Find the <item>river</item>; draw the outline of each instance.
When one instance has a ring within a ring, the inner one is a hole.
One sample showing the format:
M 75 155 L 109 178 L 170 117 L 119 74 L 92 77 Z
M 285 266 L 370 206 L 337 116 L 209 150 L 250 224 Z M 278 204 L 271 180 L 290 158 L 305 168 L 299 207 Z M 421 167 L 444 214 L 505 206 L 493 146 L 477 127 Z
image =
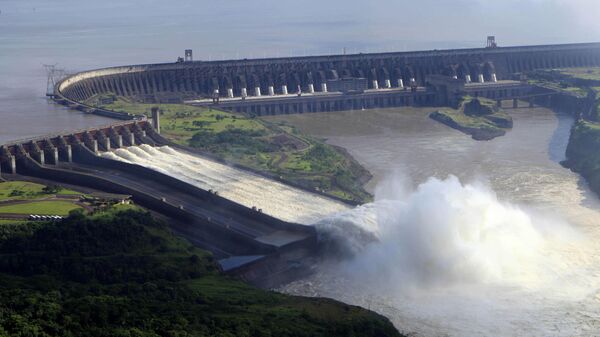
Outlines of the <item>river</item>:
M 323 228 L 356 226 L 379 236 L 379 242 L 371 243 L 335 232 L 358 248 L 358 255 L 352 258 L 325 260 L 312 277 L 285 286 L 281 290 L 295 294 L 330 297 L 373 309 L 389 317 L 399 329 L 422 336 L 598 336 L 600 330 L 600 203 L 579 175 L 561 167 L 573 119 L 569 116 L 541 108 L 509 110 L 516 126 L 504 136 L 488 142 L 478 142 L 461 133 L 429 119 L 430 108 L 406 108 L 278 116 L 266 118 L 272 121 L 285 121 L 303 131 L 346 149 L 375 176 L 367 187 L 376 197 L 374 203 L 323 222 Z

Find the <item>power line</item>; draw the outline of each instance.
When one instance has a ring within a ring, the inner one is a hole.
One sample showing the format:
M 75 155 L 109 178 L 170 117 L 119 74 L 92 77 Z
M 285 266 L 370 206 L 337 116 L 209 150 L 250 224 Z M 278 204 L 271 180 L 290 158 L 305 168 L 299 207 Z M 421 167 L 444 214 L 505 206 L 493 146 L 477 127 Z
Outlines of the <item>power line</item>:
M 43 64 L 47 74 L 47 87 L 46 96 L 54 96 L 54 88 L 57 82 L 58 82 L 66 76 L 66 71 L 60 68 L 56 68 L 57 64 Z

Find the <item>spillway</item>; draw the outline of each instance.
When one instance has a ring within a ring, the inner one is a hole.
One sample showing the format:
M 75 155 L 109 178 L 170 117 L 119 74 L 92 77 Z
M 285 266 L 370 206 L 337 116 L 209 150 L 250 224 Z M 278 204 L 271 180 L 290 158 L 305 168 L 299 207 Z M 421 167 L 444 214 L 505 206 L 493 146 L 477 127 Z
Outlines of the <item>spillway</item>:
M 195 155 L 176 150 L 168 146 L 154 147 L 146 145 L 118 149 L 112 152 L 101 153 L 103 157 L 143 166 L 184 181 L 202 189 L 215 191 L 221 196 L 248 207 L 255 207 L 267 214 L 285 221 L 309 225 L 326 216 L 350 209 L 350 206 L 326 197 L 289 186 L 253 173 L 229 166 Z

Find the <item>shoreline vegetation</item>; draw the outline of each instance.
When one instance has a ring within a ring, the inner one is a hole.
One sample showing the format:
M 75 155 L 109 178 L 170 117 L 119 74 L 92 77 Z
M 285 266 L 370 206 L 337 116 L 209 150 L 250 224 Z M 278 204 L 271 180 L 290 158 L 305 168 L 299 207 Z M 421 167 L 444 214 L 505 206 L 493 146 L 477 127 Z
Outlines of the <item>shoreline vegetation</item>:
M 14 221 L 14 219 L 26 219 L 28 215 L 48 215 L 67 216 L 71 210 L 80 209 L 86 205 L 80 201 L 81 193 L 66 189 L 58 185 L 48 186 L 26 181 L 5 181 L 0 183 L 0 224 Z
M 450 127 L 469 135 L 475 140 L 490 140 L 505 135 L 507 130 L 511 129 L 513 125 L 512 118 L 500 108 L 496 106 L 496 102 L 492 100 L 481 98 L 474 98 L 467 96 L 463 98 L 458 109 L 445 108 L 445 109 L 432 112 L 428 117 Z
M 564 166 L 581 175 L 587 182 L 591 190 L 600 196 L 600 124 L 584 120 L 580 120 L 573 126 L 569 140 L 566 153 L 567 158 L 563 163 Z
M 586 180 L 591 190 L 600 196 L 600 102 L 599 94 L 600 90 L 600 67 L 593 68 L 575 68 L 559 69 L 544 71 L 540 70 L 527 74 L 531 82 L 558 89 L 567 93 L 576 94 L 579 100 L 583 102 L 580 106 L 580 111 L 572 111 L 578 120 L 572 127 L 566 151 L 566 160 L 561 164 L 579 174 Z
M 161 135 L 177 144 L 190 147 L 213 155 L 222 160 L 263 172 L 307 189 L 321 192 L 357 204 L 365 203 L 371 201 L 372 197 L 363 187 L 371 178 L 371 174 L 364 168 L 347 152 L 312 137 L 301 133 L 295 128 L 283 123 L 271 123 L 255 116 L 178 104 L 151 104 L 137 103 L 124 97 L 114 97 L 113 102 L 101 106 L 107 109 L 132 113 L 150 115 L 151 107 L 159 107 L 161 122 Z M 95 96 L 92 100 L 107 101 Z
M 56 222 L 29 222 L 13 224 L 0 224 L 0 336 L 112 337 L 257 336 L 355 336 L 402 337 L 388 319 L 368 310 L 329 299 L 298 297 L 258 289 L 221 273 L 212 256 L 173 234 L 166 223 L 156 220 L 147 212 L 136 209 L 121 210 L 113 208 L 87 216 L 81 211 L 73 211 L 66 219 Z

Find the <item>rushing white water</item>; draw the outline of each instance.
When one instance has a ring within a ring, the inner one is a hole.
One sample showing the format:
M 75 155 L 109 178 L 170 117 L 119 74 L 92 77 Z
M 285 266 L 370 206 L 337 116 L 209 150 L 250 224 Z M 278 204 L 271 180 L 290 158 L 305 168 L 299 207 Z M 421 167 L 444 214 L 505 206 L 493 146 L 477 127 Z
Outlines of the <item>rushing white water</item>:
M 238 169 L 198 156 L 178 151 L 167 146 L 154 148 L 148 145 L 142 145 L 134 147 L 123 148 L 110 152 L 101 153 L 103 157 L 140 165 L 174 177 L 203 189 L 217 191 L 219 195 L 249 207 L 257 207 L 267 214 L 274 216 L 283 220 L 305 224 L 311 224 L 328 215 L 350 209 L 345 204 L 277 182 L 249 172 Z
M 319 266 L 316 274 L 283 287 L 281 291 L 301 295 L 330 297 L 374 310 L 390 318 L 397 328 L 414 336 L 490 337 L 494 336 L 543 337 L 600 337 L 600 201 L 582 182 L 581 178 L 558 164 L 563 159 L 571 119 L 542 109 L 511 110 L 516 126 L 507 135 L 490 142 L 476 142 L 453 130 L 434 123 L 427 116 L 428 111 L 387 111 L 314 114 L 297 117 L 299 129 L 312 130 L 326 124 L 315 134 L 347 149 L 374 174 L 376 202 L 323 219 L 318 225 L 325 237 L 344 244 L 346 249 L 356 253 L 352 258 L 332 259 Z
M 425 336 L 596 336 L 600 331 L 600 275 L 597 256 L 598 246 L 560 218 L 540 214 L 526 208 L 499 201 L 495 193 L 483 184 L 462 184 L 455 176 L 443 180 L 432 178 L 417 187 L 415 191 L 397 190 L 373 203 L 323 220 L 317 224 L 321 230 L 347 243 L 356 254 L 353 258 L 324 264 L 316 276 L 284 286 L 281 290 L 291 293 L 322 296 L 326 295 L 372 308 L 393 318 L 398 327 Z
M 414 285 L 424 287 L 443 285 L 481 283 L 490 284 L 496 283 L 535 286 L 549 283 L 547 277 L 560 262 L 554 259 L 551 253 L 569 246 L 584 244 L 581 238 L 567 223 L 538 215 L 534 217 L 520 207 L 500 202 L 492 191 L 480 184 L 462 185 L 456 177 L 450 176 L 446 181 L 433 178 L 422 184 L 415 191 L 406 194 L 400 191 L 390 199 L 380 200 L 373 204 L 325 219 L 318 224 L 322 232 L 335 231 L 339 226 L 341 218 L 346 241 L 350 241 L 357 255 L 346 267 L 362 270 L 361 277 L 381 279 L 392 282 L 385 286 L 392 289 Z M 371 238 L 363 233 L 372 233 Z M 351 233 L 360 233 L 357 237 Z

